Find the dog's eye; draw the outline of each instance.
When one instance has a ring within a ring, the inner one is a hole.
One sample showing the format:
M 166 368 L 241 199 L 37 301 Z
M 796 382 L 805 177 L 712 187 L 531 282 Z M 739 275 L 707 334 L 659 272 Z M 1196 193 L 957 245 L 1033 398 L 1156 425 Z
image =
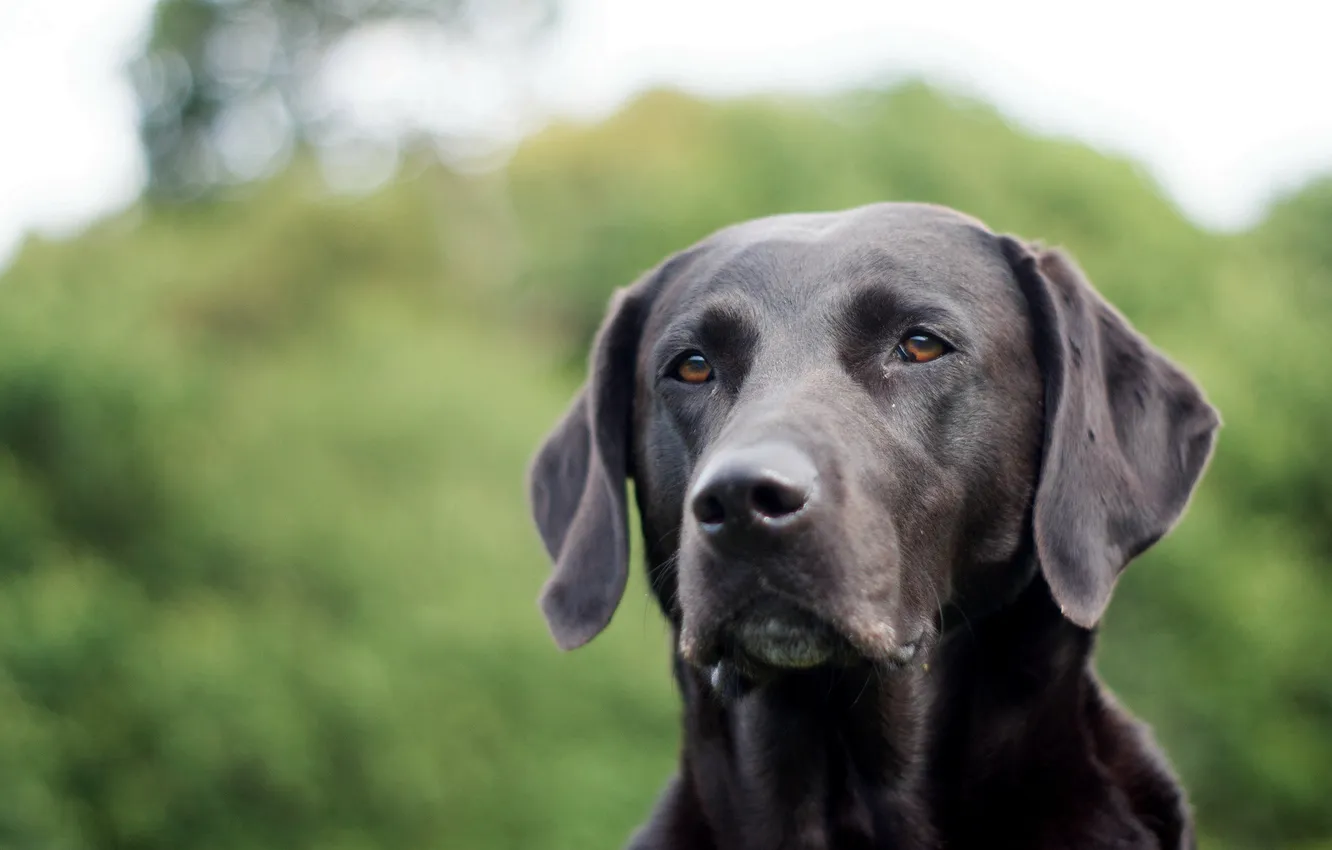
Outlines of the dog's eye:
M 701 353 L 693 352 L 685 355 L 678 362 L 674 371 L 674 376 L 685 383 L 700 384 L 712 379 L 712 367 Z
M 925 333 L 913 333 L 902 340 L 897 347 L 897 354 L 902 360 L 912 363 L 923 363 L 931 361 L 943 356 L 952 350 L 950 346 L 938 337 Z

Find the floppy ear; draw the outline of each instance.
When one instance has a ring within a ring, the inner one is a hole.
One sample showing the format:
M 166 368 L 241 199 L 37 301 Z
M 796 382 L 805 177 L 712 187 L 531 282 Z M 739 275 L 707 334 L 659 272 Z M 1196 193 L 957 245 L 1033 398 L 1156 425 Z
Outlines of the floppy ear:
M 1160 539 L 1181 516 L 1210 456 L 1220 419 L 1197 385 L 1131 327 L 1127 320 L 1098 295 L 1073 262 L 1057 250 L 1029 250 L 1018 240 L 1002 237 L 1003 248 L 1029 304 L 1036 353 L 1045 381 L 1045 438 L 1041 473 L 1033 511 L 1034 540 L 1042 571 L 1063 614 L 1081 627 L 1092 628 L 1106 609 L 1116 578 L 1125 565 Z
M 626 485 L 637 348 L 650 297 L 643 281 L 614 295 L 607 316 L 593 343 L 587 382 L 539 450 L 528 473 L 532 514 L 555 569 L 542 591 L 540 603 L 556 643 L 565 650 L 581 646 L 602 631 L 609 622 L 623 594 L 627 580 L 629 548 Z

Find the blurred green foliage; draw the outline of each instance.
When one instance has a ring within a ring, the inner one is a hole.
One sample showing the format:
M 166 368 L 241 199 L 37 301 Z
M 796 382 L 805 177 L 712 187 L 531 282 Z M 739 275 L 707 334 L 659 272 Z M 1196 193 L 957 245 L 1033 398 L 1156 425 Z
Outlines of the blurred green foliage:
M 149 172 L 149 192 L 158 199 L 194 199 L 226 185 L 265 175 L 283 165 L 294 149 L 330 141 L 349 131 L 344 117 L 318 95 L 330 56 L 351 37 L 377 26 L 409 27 L 417 39 L 434 37 L 433 49 L 451 49 L 461 40 L 485 40 L 492 51 L 504 43 L 523 48 L 547 31 L 556 11 L 554 0 L 220 0 L 156 0 L 150 37 L 128 67 L 139 110 L 139 133 Z
M 587 848 L 620 846 L 674 766 L 677 719 L 663 628 L 638 574 L 609 633 L 576 654 L 556 653 L 533 603 L 547 567 L 527 517 L 522 481 L 526 459 L 580 381 L 578 364 L 610 290 L 717 226 L 755 215 L 893 199 L 937 201 L 975 214 L 997 228 L 1069 247 L 1109 298 L 1203 382 L 1227 421 L 1212 468 L 1182 527 L 1126 573 L 1102 637 L 1101 672 L 1134 711 L 1151 722 L 1184 775 L 1198 809 L 1204 848 L 1332 848 L 1332 575 L 1332 460 L 1327 449 L 1332 190 L 1323 182 L 1281 201 L 1253 232 L 1226 236 L 1199 231 L 1129 162 L 1013 129 L 988 107 L 913 85 L 828 98 L 702 102 L 665 91 L 647 95 L 599 126 L 554 126 L 526 143 L 503 173 L 463 177 L 425 166 L 369 198 L 328 197 L 305 162 L 243 196 L 189 207 L 140 206 L 64 244 L 30 243 L 0 281 L 0 748 L 0 846 L 58 848 Z

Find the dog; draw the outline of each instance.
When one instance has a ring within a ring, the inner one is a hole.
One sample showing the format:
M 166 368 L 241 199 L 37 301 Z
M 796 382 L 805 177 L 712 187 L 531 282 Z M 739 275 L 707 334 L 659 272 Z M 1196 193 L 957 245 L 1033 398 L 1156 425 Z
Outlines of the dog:
M 779 215 L 730 226 L 667 259 L 614 297 L 593 345 L 587 382 L 540 448 L 528 473 L 532 512 L 554 567 L 540 603 L 557 645 L 574 649 L 604 630 L 625 592 L 630 546 L 626 482 L 633 480 L 651 589 L 672 630 L 675 676 L 683 703 L 683 743 L 678 771 L 629 845 L 637 850 L 841 850 L 845 848 L 1152 848 L 1172 850 L 1195 846 L 1187 796 L 1148 729 L 1117 705 L 1091 669 L 1095 633 L 1120 571 L 1177 523 L 1210 458 L 1220 420 L 1199 387 L 1098 294 L 1066 253 L 993 232 L 974 218 L 930 204 L 882 203 L 840 212 Z

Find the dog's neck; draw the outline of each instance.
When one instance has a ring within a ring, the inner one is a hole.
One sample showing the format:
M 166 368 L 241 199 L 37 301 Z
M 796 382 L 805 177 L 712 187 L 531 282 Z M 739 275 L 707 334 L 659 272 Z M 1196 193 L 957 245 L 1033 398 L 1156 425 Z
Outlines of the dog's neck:
M 705 674 L 679 663 L 676 673 L 685 699 L 685 745 L 678 794 L 696 800 L 710 841 L 699 847 L 810 850 L 829 848 L 933 848 L 925 793 L 929 692 L 926 673 L 918 667 L 884 676 L 870 669 L 808 672 L 754 685 L 732 698 L 721 696 Z
M 1109 704 L 1091 669 L 1095 634 L 1063 618 L 1044 580 L 1035 580 L 1009 604 L 973 626 L 952 629 L 933 654 L 938 665 L 929 764 L 933 816 L 952 828 L 945 838 L 948 847 L 990 847 L 997 833 L 1021 847 L 1145 847 L 1176 848 L 1192 846 L 1185 804 L 1169 771 L 1139 728 Z
M 1138 842 L 1150 841 L 1133 806 L 1097 756 L 1097 695 L 1088 666 L 1094 635 L 1062 619 L 1043 581 L 1036 580 L 1008 606 L 948 632 L 929 657 L 909 668 L 891 671 L 813 671 L 755 685 L 732 698 L 718 693 L 708 674 L 676 661 L 676 674 L 685 704 L 685 737 L 680 774 L 660 806 L 649 834 L 688 837 L 682 845 L 728 850 L 971 847 L 991 846 L 996 830 L 1030 842 L 1021 846 L 1086 846 L 1084 832 L 1089 823 L 1103 835 Z M 1100 800 L 1092 818 L 1083 806 L 1074 820 L 1060 807 L 1071 798 Z M 937 835 L 932 824 L 950 824 L 956 834 Z M 1013 824 L 1013 812 L 1024 812 L 1024 823 Z
M 938 671 L 931 758 L 931 807 L 940 822 L 961 826 L 962 835 L 949 835 L 950 844 L 972 847 L 988 838 L 985 831 L 1003 822 L 1006 829 L 1014 812 L 1028 812 L 1032 827 L 1062 818 L 1059 804 L 1071 782 L 1084 791 L 1088 782 L 1098 781 L 1090 764 L 1093 749 L 1086 723 L 1085 701 L 1096 692 L 1090 681 L 1089 662 L 1095 635 L 1063 619 L 1043 580 L 1035 580 L 1009 604 L 973 624 L 965 623 L 949 631 L 934 652 Z M 1046 846 L 1046 836 L 1024 835 L 1032 847 Z

